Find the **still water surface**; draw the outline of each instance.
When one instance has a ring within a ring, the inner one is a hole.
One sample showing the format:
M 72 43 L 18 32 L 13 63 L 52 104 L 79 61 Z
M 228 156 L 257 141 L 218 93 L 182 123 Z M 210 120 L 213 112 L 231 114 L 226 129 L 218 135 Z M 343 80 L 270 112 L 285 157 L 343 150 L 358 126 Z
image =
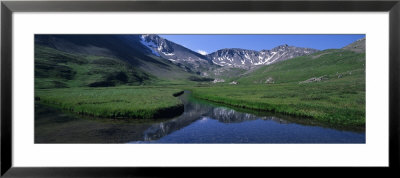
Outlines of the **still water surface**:
M 85 118 L 72 114 L 65 113 L 57 109 L 37 104 L 35 106 L 35 143 L 150 143 L 365 143 L 365 130 L 361 129 L 333 128 L 311 120 L 306 118 L 301 118 L 291 117 L 264 112 L 257 112 L 240 109 L 234 109 L 191 98 L 187 92 L 179 97 L 184 102 L 185 110 L 183 114 L 177 117 L 170 119 L 162 119 L 141 121 L 135 120 L 123 120 L 103 119 Z

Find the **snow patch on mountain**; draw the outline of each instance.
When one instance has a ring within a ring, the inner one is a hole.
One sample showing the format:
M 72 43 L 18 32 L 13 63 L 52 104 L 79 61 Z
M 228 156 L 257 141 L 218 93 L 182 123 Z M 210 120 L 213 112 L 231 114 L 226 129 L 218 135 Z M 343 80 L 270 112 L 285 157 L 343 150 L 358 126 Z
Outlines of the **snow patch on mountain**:
M 317 49 L 303 48 L 285 45 L 282 45 L 277 47 L 270 50 L 264 50 L 258 51 L 235 48 L 227 49 L 222 49 L 207 55 L 212 61 L 215 64 L 222 66 L 227 66 L 241 68 L 246 68 L 261 65 L 268 65 L 277 62 L 300 56 L 307 55 L 311 54 L 318 51 Z
M 197 73 L 202 73 L 206 69 L 210 68 L 210 66 L 214 66 L 215 64 L 205 56 L 200 54 L 185 47 L 163 38 L 157 35 L 149 34 L 151 35 L 141 35 L 140 37 L 143 45 L 152 50 L 152 54 L 159 54 L 155 56 L 171 61 L 175 64 L 189 72 Z
M 160 55 L 156 50 L 153 49 L 157 48 L 157 46 L 154 42 L 150 41 L 149 42 L 145 41 L 145 38 L 142 34 L 140 42 L 145 46 L 149 48 L 152 53 L 153 54 L 157 56 L 161 56 Z
M 205 56 L 206 55 L 208 54 L 206 51 L 202 50 L 197 50 L 198 53 Z

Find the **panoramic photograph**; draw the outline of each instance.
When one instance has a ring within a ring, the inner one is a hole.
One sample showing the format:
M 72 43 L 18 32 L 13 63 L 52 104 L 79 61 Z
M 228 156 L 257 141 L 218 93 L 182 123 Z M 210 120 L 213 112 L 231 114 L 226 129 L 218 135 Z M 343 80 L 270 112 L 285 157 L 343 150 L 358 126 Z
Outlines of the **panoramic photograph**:
M 324 143 L 341 144 L 351 143 L 366 144 L 366 108 L 365 91 L 366 73 L 366 34 L 190 34 L 35 34 L 34 39 L 34 99 L 35 106 L 34 129 L 34 143 L 39 144 L 79 144 L 83 143 L 162 144 L 258 144 Z

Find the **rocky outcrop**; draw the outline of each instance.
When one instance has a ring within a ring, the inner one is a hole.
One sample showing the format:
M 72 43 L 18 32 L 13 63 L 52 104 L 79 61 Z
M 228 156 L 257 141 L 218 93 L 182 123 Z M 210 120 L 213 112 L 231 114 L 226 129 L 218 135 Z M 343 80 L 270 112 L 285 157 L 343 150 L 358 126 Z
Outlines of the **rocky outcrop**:
M 324 76 L 318 77 L 313 77 L 304 81 L 299 82 L 299 84 L 310 83 L 315 82 L 319 82 L 325 80 L 329 79 L 328 78 L 325 74 Z
M 349 50 L 360 53 L 365 53 L 366 47 L 366 38 L 361 38 L 363 39 L 360 39 L 342 48 L 342 49 Z

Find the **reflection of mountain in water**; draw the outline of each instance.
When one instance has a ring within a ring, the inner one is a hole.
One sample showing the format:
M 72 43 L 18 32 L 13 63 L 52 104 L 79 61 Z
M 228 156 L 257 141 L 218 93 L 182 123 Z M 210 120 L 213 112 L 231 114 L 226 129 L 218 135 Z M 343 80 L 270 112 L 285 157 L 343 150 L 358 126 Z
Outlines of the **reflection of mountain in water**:
M 218 107 L 213 109 L 212 115 L 210 115 L 210 117 L 224 123 L 237 123 L 245 121 L 261 119 L 264 120 L 271 120 L 284 124 L 290 123 L 288 121 L 272 116 L 264 116 L 260 117 L 253 114 L 239 112 L 232 109 L 222 107 Z
M 187 101 L 187 94 L 183 94 L 185 95 L 181 97 L 184 103 L 184 113 L 178 117 L 167 121 L 155 124 L 154 124 L 144 132 L 144 140 L 147 141 L 156 140 L 166 135 L 189 125 L 200 118 L 204 115 L 207 115 L 207 113 L 212 112 L 212 108 L 190 102 Z
M 185 106 L 185 110 L 183 114 L 176 118 L 160 123 L 154 124 L 144 132 L 144 140 L 147 141 L 157 140 L 162 137 L 187 126 L 201 118 L 206 117 L 217 120 L 223 123 L 237 123 L 252 120 L 262 119 L 263 120 L 272 120 L 283 124 L 287 124 L 288 122 L 282 119 L 272 116 L 266 116 L 260 117 L 253 114 L 239 112 L 232 109 L 227 108 L 223 107 L 216 107 L 211 105 L 198 102 L 194 101 L 188 101 L 189 94 L 186 93 L 180 97 L 183 101 Z

